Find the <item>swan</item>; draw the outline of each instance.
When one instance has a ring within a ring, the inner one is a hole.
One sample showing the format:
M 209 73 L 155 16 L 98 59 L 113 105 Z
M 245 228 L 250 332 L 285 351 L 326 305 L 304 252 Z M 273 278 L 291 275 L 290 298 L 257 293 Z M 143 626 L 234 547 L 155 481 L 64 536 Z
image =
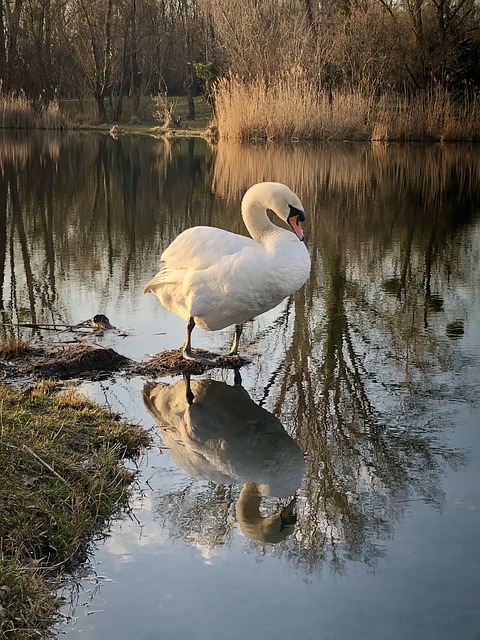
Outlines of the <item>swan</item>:
M 192 352 L 191 334 L 195 326 L 212 332 L 235 324 L 235 332 L 229 355 L 237 355 L 239 342 L 244 322 L 273 308 L 303 285 L 310 274 L 310 256 L 305 246 L 302 225 L 305 219 L 304 209 L 297 195 L 286 185 L 275 182 L 264 182 L 253 185 L 245 192 L 241 205 L 241 213 L 250 238 L 215 227 L 201 226 L 186 229 L 168 246 L 161 256 L 160 271 L 144 286 L 144 293 L 153 292 L 165 307 L 187 321 L 187 333 L 182 349 L 184 358 L 206 364 L 216 364 Z M 271 210 L 284 222 L 290 225 L 291 230 L 277 226 L 268 217 L 267 210 Z
M 162 437 L 175 463 L 193 478 L 221 484 L 243 484 L 236 508 L 237 521 L 245 536 L 263 542 L 276 542 L 291 534 L 295 518 L 295 496 L 305 473 L 305 458 L 300 448 L 273 414 L 256 404 L 242 385 L 240 374 L 236 370 L 234 386 L 210 379 L 191 380 L 189 375 L 174 383 L 146 383 L 142 393 L 144 405 L 159 427 Z M 262 497 L 291 498 L 288 504 L 276 513 L 266 516 L 261 512 Z M 189 388 L 185 394 L 185 384 Z

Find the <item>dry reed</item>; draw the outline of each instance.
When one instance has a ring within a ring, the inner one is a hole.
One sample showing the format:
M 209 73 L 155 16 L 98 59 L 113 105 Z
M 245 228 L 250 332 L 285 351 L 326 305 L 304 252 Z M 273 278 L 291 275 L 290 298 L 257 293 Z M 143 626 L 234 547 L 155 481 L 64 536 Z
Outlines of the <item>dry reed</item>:
M 263 77 L 259 77 L 247 83 L 235 75 L 220 79 L 215 88 L 215 101 L 217 122 L 221 137 L 241 141 L 258 139 L 263 140 L 286 139 L 290 140 L 339 139 L 368 139 L 368 132 L 365 128 L 365 114 L 369 113 L 373 106 L 373 99 L 360 91 L 337 91 L 333 92 L 319 91 L 316 83 L 302 75 L 301 71 L 295 70 L 270 80 Z
M 33 128 L 35 120 L 33 108 L 23 92 L 17 93 L 10 93 L 6 94 L 2 92 L 0 94 L 0 128 L 9 129 L 22 129 Z
M 52 130 L 63 130 L 71 128 L 71 124 L 68 119 L 60 110 L 59 105 L 57 100 L 53 100 L 41 109 L 41 111 L 36 120 L 37 128 Z
M 300 68 L 287 73 L 268 79 L 262 76 L 248 81 L 233 75 L 220 79 L 215 86 L 216 123 L 221 138 L 242 142 L 256 140 L 400 140 L 438 140 L 475 141 L 480 140 L 480 112 L 478 96 L 467 96 L 460 102 L 454 101 L 448 92 L 440 87 L 411 98 L 392 93 L 378 96 L 367 87 L 332 90 L 323 88 L 303 74 Z
M 17 92 L 4 93 L 0 88 L 0 129 L 28 129 L 61 130 L 67 129 L 71 127 L 70 123 L 67 117 L 60 112 L 58 101 L 54 100 L 45 106 L 36 111 L 31 101 L 29 101 L 23 92 Z

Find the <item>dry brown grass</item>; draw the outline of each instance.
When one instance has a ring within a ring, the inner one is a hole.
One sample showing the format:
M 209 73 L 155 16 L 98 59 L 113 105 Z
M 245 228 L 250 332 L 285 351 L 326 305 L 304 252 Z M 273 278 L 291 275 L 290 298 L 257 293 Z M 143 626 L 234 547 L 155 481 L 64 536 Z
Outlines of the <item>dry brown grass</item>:
M 150 361 L 143 365 L 140 369 L 144 375 L 163 375 L 168 374 L 172 375 L 181 373 L 200 374 L 205 370 L 205 366 L 193 360 L 188 360 L 183 357 L 182 350 L 167 350 L 159 353 L 153 356 Z M 195 352 L 202 357 L 212 360 L 216 364 L 207 366 L 207 368 L 212 368 L 217 367 L 227 369 L 236 369 L 249 364 L 250 361 L 240 356 L 223 356 L 219 354 L 202 349 L 195 349 Z
M 8 337 L 0 343 L 0 379 L 8 379 L 12 377 L 26 379 L 32 376 L 36 379 L 48 379 L 65 380 L 80 376 L 94 377 L 127 368 L 132 361 L 108 347 L 93 346 L 83 343 L 63 345 L 49 352 L 40 347 L 32 347 L 28 341 L 13 337 Z
M 411 141 L 421 140 L 448 141 L 478 141 L 480 137 L 480 105 L 478 96 L 465 96 L 461 101 L 454 101 L 451 95 L 444 89 L 438 87 L 411 98 L 386 96 L 379 106 L 376 126 L 378 131 L 383 131 L 384 139 Z
M 32 354 L 35 350 L 30 346 L 30 341 L 10 335 L 0 341 L 0 360 L 8 360 L 13 358 L 17 358 Z
M 300 68 L 267 80 L 264 76 L 248 81 L 233 75 L 220 79 L 215 86 L 216 118 L 220 138 L 242 142 L 256 140 L 406 140 L 475 141 L 480 140 L 480 109 L 478 96 L 465 97 L 460 103 L 454 101 L 446 90 L 437 88 L 412 98 L 395 94 L 387 94 L 379 97 L 368 86 L 351 89 L 325 90 L 302 73 Z
M 59 108 L 58 101 L 54 100 L 47 105 L 42 107 L 36 111 L 23 92 L 15 93 L 16 92 L 6 93 L 0 90 L 0 129 L 31 129 L 62 130 L 71 128 L 71 124 L 66 116 L 62 114 Z
M 0 128 L 11 129 L 25 129 L 33 127 L 35 120 L 34 112 L 31 104 L 23 93 L 10 93 L 6 94 L 2 92 L 0 94 Z
M 249 83 L 233 75 L 220 79 L 215 88 L 217 124 L 221 137 L 238 141 L 288 139 L 365 139 L 369 137 L 364 125 L 366 117 L 373 107 L 373 100 L 361 91 L 321 92 L 313 81 L 305 77 L 300 70 L 294 70 L 270 80 L 260 76 Z
M 42 108 L 41 111 L 36 120 L 36 126 L 41 129 L 56 130 L 63 130 L 71 128 L 71 124 L 67 117 L 60 111 L 59 105 L 57 100 L 53 100 L 47 105 Z

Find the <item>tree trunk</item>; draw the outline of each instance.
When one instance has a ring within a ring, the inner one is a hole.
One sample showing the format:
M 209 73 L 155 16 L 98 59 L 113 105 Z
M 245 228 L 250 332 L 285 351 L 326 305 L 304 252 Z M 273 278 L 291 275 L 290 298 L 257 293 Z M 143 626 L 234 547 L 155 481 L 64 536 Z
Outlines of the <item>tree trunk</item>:
M 142 74 L 138 64 L 138 48 L 137 37 L 136 14 L 136 0 L 133 0 L 132 4 L 131 21 L 131 69 L 132 75 L 131 84 L 132 106 L 132 116 L 138 119 L 138 114 L 140 106 Z
M 190 84 L 187 88 L 187 95 L 188 113 L 187 117 L 190 121 L 195 119 L 195 114 L 194 93 Z

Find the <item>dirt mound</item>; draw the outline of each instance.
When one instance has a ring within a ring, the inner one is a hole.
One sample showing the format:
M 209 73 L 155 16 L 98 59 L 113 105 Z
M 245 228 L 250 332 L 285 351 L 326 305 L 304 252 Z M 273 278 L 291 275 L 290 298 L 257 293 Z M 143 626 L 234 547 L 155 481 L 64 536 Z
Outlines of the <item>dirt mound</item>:
M 11 350 L 0 357 L 0 381 L 12 382 L 28 379 L 51 379 L 64 380 L 81 377 L 90 379 L 105 376 L 120 371 L 127 371 L 135 375 L 153 376 L 164 375 L 172 375 L 184 373 L 201 374 L 205 369 L 214 367 L 236 369 L 248 364 L 248 360 L 238 356 L 223 356 L 204 350 L 195 350 L 199 355 L 215 362 L 209 367 L 184 358 L 181 350 L 172 350 L 164 351 L 153 356 L 147 362 L 135 363 L 127 357 L 120 354 L 111 348 L 93 346 L 83 343 L 58 347 L 49 352 L 42 348 L 32 347 L 25 343 L 22 349 Z
M 49 353 L 40 348 L 33 348 L 12 359 L 4 359 L 0 361 L 0 378 L 7 379 L 17 378 L 55 379 L 64 380 L 77 377 L 90 377 L 114 372 L 127 367 L 132 362 L 126 357 L 109 348 L 95 347 L 83 344 L 77 344 L 58 348 Z
M 197 362 L 190 360 L 184 358 L 180 349 L 175 350 L 166 350 L 152 356 L 149 362 L 141 365 L 141 373 L 137 368 L 136 372 L 146 375 L 160 375 L 185 373 L 200 374 L 205 370 L 205 366 Z M 218 367 L 235 369 L 249 363 L 248 360 L 239 356 L 224 356 L 202 349 L 196 349 L 195 352 L 204 358 L 214 361 L 216 364 L 206 368 Z

